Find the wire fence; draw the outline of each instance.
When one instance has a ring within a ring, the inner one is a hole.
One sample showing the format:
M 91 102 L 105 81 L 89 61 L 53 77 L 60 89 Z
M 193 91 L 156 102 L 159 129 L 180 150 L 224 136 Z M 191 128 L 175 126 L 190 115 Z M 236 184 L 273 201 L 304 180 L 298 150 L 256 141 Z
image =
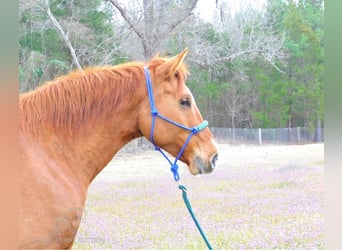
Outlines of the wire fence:
M 324 142 L 324 128 L 315 129 L 303 127 L 289 128 L 258 128 L 254 129 L 248 128 L 225 128 L 211 127 L 210 129 L 218 143 L 222 143 L 234 145 L 249 144 L 259 145 L 272 144 L 303 144 Z M 154 150 L 153 146 L 146 138 L 142 137 L 134 140 L 127 144 L 121 151 L 125 153 L 135 153 L 146 150 Z
M 255 144 L 259 145 L 266 144 L 300 144 L 313 143 L 324 142 L 324 128 L 313 129 L 304 127 L 286 128 L 257 128 L 253 129 L 241 128 L 220 128 L 212 127 L 211 130 L 215 137 L 217 141 L 222 143 L 237 144 Z

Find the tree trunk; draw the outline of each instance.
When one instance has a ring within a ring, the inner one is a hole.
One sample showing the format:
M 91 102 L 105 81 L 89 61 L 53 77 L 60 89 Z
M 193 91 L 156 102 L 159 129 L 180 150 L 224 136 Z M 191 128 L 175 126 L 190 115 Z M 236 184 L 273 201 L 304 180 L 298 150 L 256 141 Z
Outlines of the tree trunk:
M 322 138 L 321 131 L 321 121 L 319 115 L 317 115 L 316 126 L 314 140 L 314 142 L 321 142 Z
M 73 59 L 73 61 L 76 65 L 79 70 L 83 71 L 83 70 L 79 62 L 74 49 L 69 39 L 68 34 L 65 34 L 65 33 L 61 26 L 52 13 L 50 9 L 49 2 L 48 0 L 46 2 L 48 6 L 47 11 L 47 13 L 50 19 L 56 28 L 57 28 L 66 44 L 69 49 L 71 55 Z
M 153 55 L 154 51 L 153 50 L 154 47 L 158 47 L 159 46 L 155 46 L 155 38 L 154 40 L 155 34 L 154 13 L 154 1 L 152 0 L 144 0 L 143 3 L 144 13 L 145 31 L 144 31 L 146 39 L 146 45 L 145 43 L 143 47 L 144 49 L 144 56 L 146 60 L 150 59 Z

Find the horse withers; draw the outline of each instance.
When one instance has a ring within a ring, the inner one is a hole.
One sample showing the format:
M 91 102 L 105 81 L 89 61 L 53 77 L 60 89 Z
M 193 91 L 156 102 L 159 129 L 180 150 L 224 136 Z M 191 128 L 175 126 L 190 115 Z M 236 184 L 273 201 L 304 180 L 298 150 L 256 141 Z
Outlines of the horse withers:
M 19 182 L 20 202 L 19 227 L 19 247 L 23 249 L 71 248 L 81 220 L 88 187 L 91 182 L 121 148 L 132 139 L 143 136 L 149 139 L 152 127 L 152 115 L 145 81 L 144 66 L 149 70 L 154 96 L 154 101 L 159 113 L 178 123 L 191 128 L 203 123 L 203 119 L 190 92 L 185 83 L 188 72 L 183 62 L 188 50 L 184 51 L 173 58 L 154 57 L 149 63 L 133 62 L 115 66 L 93 67 L 80 71 L 76 71 L 47 83 L 30 92 L 21 94 L 19 98 L 19 119 L 20 123 L 19 144 L 20 178 Z M 217 157 L 217 149 L 211 132 L 207 127 L 203 128 L 191 138 L 179 159 L 188 165 L 192 174 L 208 173 L 213 171 Z M 154 144 L 176 157 L 188 137 L 190 132 L 162 119 L 155 119 L 153 127 L 153 136 Z

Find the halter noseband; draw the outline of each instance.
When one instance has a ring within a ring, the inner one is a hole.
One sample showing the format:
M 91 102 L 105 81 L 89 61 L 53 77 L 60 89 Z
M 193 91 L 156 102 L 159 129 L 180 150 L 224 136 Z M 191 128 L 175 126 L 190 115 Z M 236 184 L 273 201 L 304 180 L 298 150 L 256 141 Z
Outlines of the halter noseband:
M 185 150 L 192 136 L 196 134 L 204 129 L 208 126 L 208 121 L 204 121 L 197 126 L 190 128 L 174 121 L 162 115 L 158 112 L 154 102 L 152 83 L 149 70 L 147 66 L 145 66 L 144 69 L 148 94 L 149 98 L 150 106 L 152 117 L 152 121 L 150 135 L 150 140 L 154 146 L 156 150 L 160 152 L 167 160 L 170 163 L 171 167 L 170 169 L 174 176 L 174 181 L 179 181 L 178 167 L 177 162 Z M 154 133 L 155 121 L 157 117 L 158 117 L 176 126 L 186 130 L 190 131 L 190 133 L 182 147 L 179 152 L 173 163 L 161 149 L 161 148 L 156 145 L 154 141 Z

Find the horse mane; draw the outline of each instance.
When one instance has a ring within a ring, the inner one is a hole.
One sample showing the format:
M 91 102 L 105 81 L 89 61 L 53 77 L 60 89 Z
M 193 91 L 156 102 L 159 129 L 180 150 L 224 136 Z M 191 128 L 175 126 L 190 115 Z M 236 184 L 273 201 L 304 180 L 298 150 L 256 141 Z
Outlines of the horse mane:
M 114 66 L 91 67 L 81 71 L 77 70 L 48 82 L 34 90 L 19 96 L 19 121 L 20 127 L 23 132 L 35 135 L 39 134 L 41 128 L 71 132 L 73 128 L 78 128 L 86 121 L 93 121 L 94 124 L 101 113 L 108 112 L 108 115 L 112 114 L 112 110 L 117 108 L 121 104 L 123 100 L 133 96 L 139 82 L 144 82 L 144 76 L 143 67 L 145 64 L 141 62 L 132 62 Z M 157 67 L 166 61 L 166 58 L 156 56 L 148 64 L 151 71 L 155 71 Z M 183 63 L 178 70 L 182 75 L 186 76 L 188 71 Z
M 139 81 L 139 76 L 143 75 L 142 68 L 142 64 L 137 62 L 115 66 L 94 67 L 85 69 L 84 72 L 80 71 L 75 71 L 65 76 L 58 77 L 54 80 L 47 83 L 30 92 L 19 95 L 19 118 L 20 126 L 23 131 L 35 134 L 39 133 L 39 125 L 44 125 L 44 127 L 69 131 L 73 128 L 79 127 L 83 122 L 92 118 L 96 121 L 96 117 L 101 113 L 107 111 L 112 107 L 117 107 L 125 97 L 132 95 Z

